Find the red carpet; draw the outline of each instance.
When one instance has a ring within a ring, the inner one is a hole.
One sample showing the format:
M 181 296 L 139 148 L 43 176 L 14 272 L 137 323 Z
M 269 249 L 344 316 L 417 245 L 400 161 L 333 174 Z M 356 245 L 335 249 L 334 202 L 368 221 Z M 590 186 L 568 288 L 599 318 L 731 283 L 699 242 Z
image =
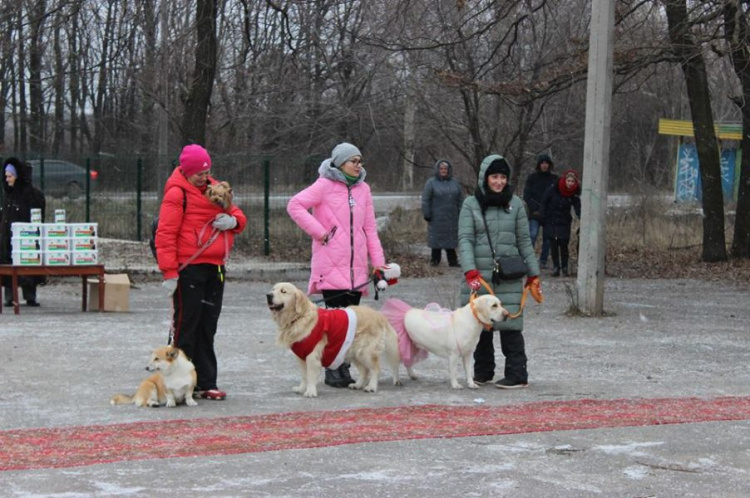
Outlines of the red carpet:
M 531 403 L 496 407 L 464 407 L 431 405 L 321 412 L 305 412 L 211 419 L 179 420 L 95 426 L 0 431 L 0 470 L 13 470 L 72 467 L 125 461 L 209 455 L 224 455 L 384 441 L 495 435 L 550 431 L 591 429 L 736 420 L 750 420 L 750 397 L 723 397 L 711 399 L 689 398 L 658 399 L 588 400 Z

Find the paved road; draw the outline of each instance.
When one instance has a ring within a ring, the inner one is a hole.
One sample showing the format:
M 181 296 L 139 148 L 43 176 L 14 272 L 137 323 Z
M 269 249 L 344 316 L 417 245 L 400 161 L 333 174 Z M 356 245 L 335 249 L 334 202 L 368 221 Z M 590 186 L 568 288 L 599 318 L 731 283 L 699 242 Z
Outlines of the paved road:
M 0 463 L 8 454 L 18 461 L 54 461 L 57 467 L 0 471 L 1 496 L 222 496 L 375 496 L 684 497 L 742 497 L 750 495 L 750 416 L 740 407 L 750 400 L 749 290 L 695 281 L 608 280 L 606 284 L 606 318 L 567 317 L 569 280 L 544 280 L 547 302 L 528 311 L 526 332 L 531 388 L 508 393 L 488 386 L 476 391 L 450 389 L 445 359 L 431 358 L 416 366 L 421 378 L 397 389 L 384 373 L 379 393 L 371 395 L 321 386 L 319 399 L 304 399 L 289 390 L 299 380 L 292 354 L 277 347 L 264 296 L 272 283 L 234 279 L 229 282 L 217 340 L 221 386 L 230 394 L 225 402 L 200 401 L 198 408 L 146 409 L 106 404 L 112 393 L 130 391 L 144 377 L 143 367 L 150 349 L 166 341 L 168 306 L 156 282 L 137 282 L 131 293 L 131 313 L 80 313 L 77 282 L 40 288 L 41 309 L 22 308 L 22 315 L 0 314 L 0 379 L 0 439 L 21 438 L 0 448 Z M 422 307 L 432 301 L 454 307 L 459 272 L 447 269 L 441 278 L 405 279 L 385 293 Z M 479 420 L 432 417 L 418 440 L 407 438 L 397 420 L 408 429 L 425 418 L 417 414 L 387 419 L 395 408 L 413 409 L 433 405 L 458 413 L 477 412 Z M 101 446 L 102 463 L 83 465 L 49 437 L 62 432 Z M 247 454 L 239 435 L 269 427 L 274 419 L 288 424 L 266 434 L 278 445 L 290 422 L 302 419 L 288 449 L 257 451 L 260 439 L 246 439 Z M 298 436 L 319 436 L 325 422 L 356 408 L 356 420 L 331 432 L 331 446 L 312 447 L 296 443 Z M 181 441 L 168 428 L 184 430 L 193 457 L 147 457 L 152 451 L 179 450 Z M 635 406 L 630 427 L 616 426 L 624 417 L 622 400 Z M 439 436 L 449 430 L 460 434 L 482 426 L 485 417 L 489 425 L 467 437 Z M 359 433 L 372 439 L 340 445 L 342 435 L 355 442 Z M 607 412 L 580 409 L 598 402 Z M 110 440 L 103 435 L 114 426 L 119 438 Z M 236 422 L 236 429 L 214 434 Z

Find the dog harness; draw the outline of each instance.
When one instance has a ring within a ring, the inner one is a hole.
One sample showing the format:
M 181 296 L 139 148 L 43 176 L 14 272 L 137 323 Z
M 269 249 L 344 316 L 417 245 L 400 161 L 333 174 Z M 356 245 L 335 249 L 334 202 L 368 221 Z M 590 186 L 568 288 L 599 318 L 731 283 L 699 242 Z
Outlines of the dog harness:
M 338 309 L 327 309 L 319 308 L 317 323 L 309 335 L 304 339 L 293 344 L 291 349 L 300 359 L 305 360 L 325 335 L 327 342 L 322 352 L 321 364 L 327 368 L 336 369 L 343 363 L 345 356 L 353 341 L 357 324 L 356 314 L 350 308 Z

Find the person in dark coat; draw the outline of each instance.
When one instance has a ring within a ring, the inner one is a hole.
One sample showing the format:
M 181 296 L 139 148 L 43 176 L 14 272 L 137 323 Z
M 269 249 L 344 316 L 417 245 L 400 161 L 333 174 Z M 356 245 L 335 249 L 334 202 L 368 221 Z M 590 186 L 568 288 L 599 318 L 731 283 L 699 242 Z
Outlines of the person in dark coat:
M 446 251 L 449 267 L 459 267 L 456 251 L 458 240 L 457 232 L 458 226 L 458 218 L 463 200 L 463 194 L 461 186 L 452 176 L 452 166 L 448 160 L 438 160 L 434 167 L 434 176 L 428 179 L 424 186 L 422 196 L 422 210 L 423 216 L 428 225 L 428 245 L 431 249 L 431 266 L 440 265 L 442 249 Z
M 11 225 L 16 222 L 31 222 L 31 210 L 37 208 L 42 210 L 42 220 L 46 207 L 46 201 L 43 193 L 32 184 L 32 166 L 21 161 L 17 158 L 12 157 L 5 160 L 3 164 L 3 191 L 4 195 L 0 220 L 0 263 L 7 264 L 12 264 L 12 232 Z M 44 281 L 43 277 L 30 276 L 18 278 L 24 299 L 29 306 L 39 306 L 36 293 L 37 286 Z M 12 285 L 10 277 L 4 277 L 3 282 L 5 297 L 5 306 L 12 307 Z
M 558 176 L 553 173 L 554 163 L 548 154 L 542 154 L 538 156 L 535 171 L 528 176 L 524 188 L 524 193 L 523 198 L 527 206 L 527 210 L 529 218 L 529 227 L 532 246 L 535 246 L 539 233 L 543 233 L 542 222 L 542 201 L 547 190 L 557 182 Z M 547 268 L 547 261 L 549 253 L 549 242 L 547 238 L 543 236 L 541 252 L 539 262 L 542 269 Z
M 558 179 L 557 184 L 551 187 L 545 195 L 542 205 L 542 212 L 544 223 L 544 236 L 549 242 L 554 267 L 552 277 L 559 277 L 561 270 L 564 276 L 569 276 L 568 264 L 569 256 L 568 246 L 570 241 L 572 220 L 571 207 L 580 220 L 581 208 L 580 194 L 581 190 L 580 182 L 577 171 L 571 169 L 564 172 L 562 177 Z

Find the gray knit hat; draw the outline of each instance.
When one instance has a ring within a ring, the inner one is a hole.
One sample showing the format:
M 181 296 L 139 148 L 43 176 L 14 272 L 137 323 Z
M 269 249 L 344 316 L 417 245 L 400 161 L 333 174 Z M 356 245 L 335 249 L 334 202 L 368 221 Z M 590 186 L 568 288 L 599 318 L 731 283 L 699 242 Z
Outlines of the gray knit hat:
M 338 168 L 342 166 L 347 160 L 355 156 L 363 157 L 360 151 L 355 145 L 344 142 L 339 144 L 333 149 L 331 157 L 332 162 L 331 166 Z

